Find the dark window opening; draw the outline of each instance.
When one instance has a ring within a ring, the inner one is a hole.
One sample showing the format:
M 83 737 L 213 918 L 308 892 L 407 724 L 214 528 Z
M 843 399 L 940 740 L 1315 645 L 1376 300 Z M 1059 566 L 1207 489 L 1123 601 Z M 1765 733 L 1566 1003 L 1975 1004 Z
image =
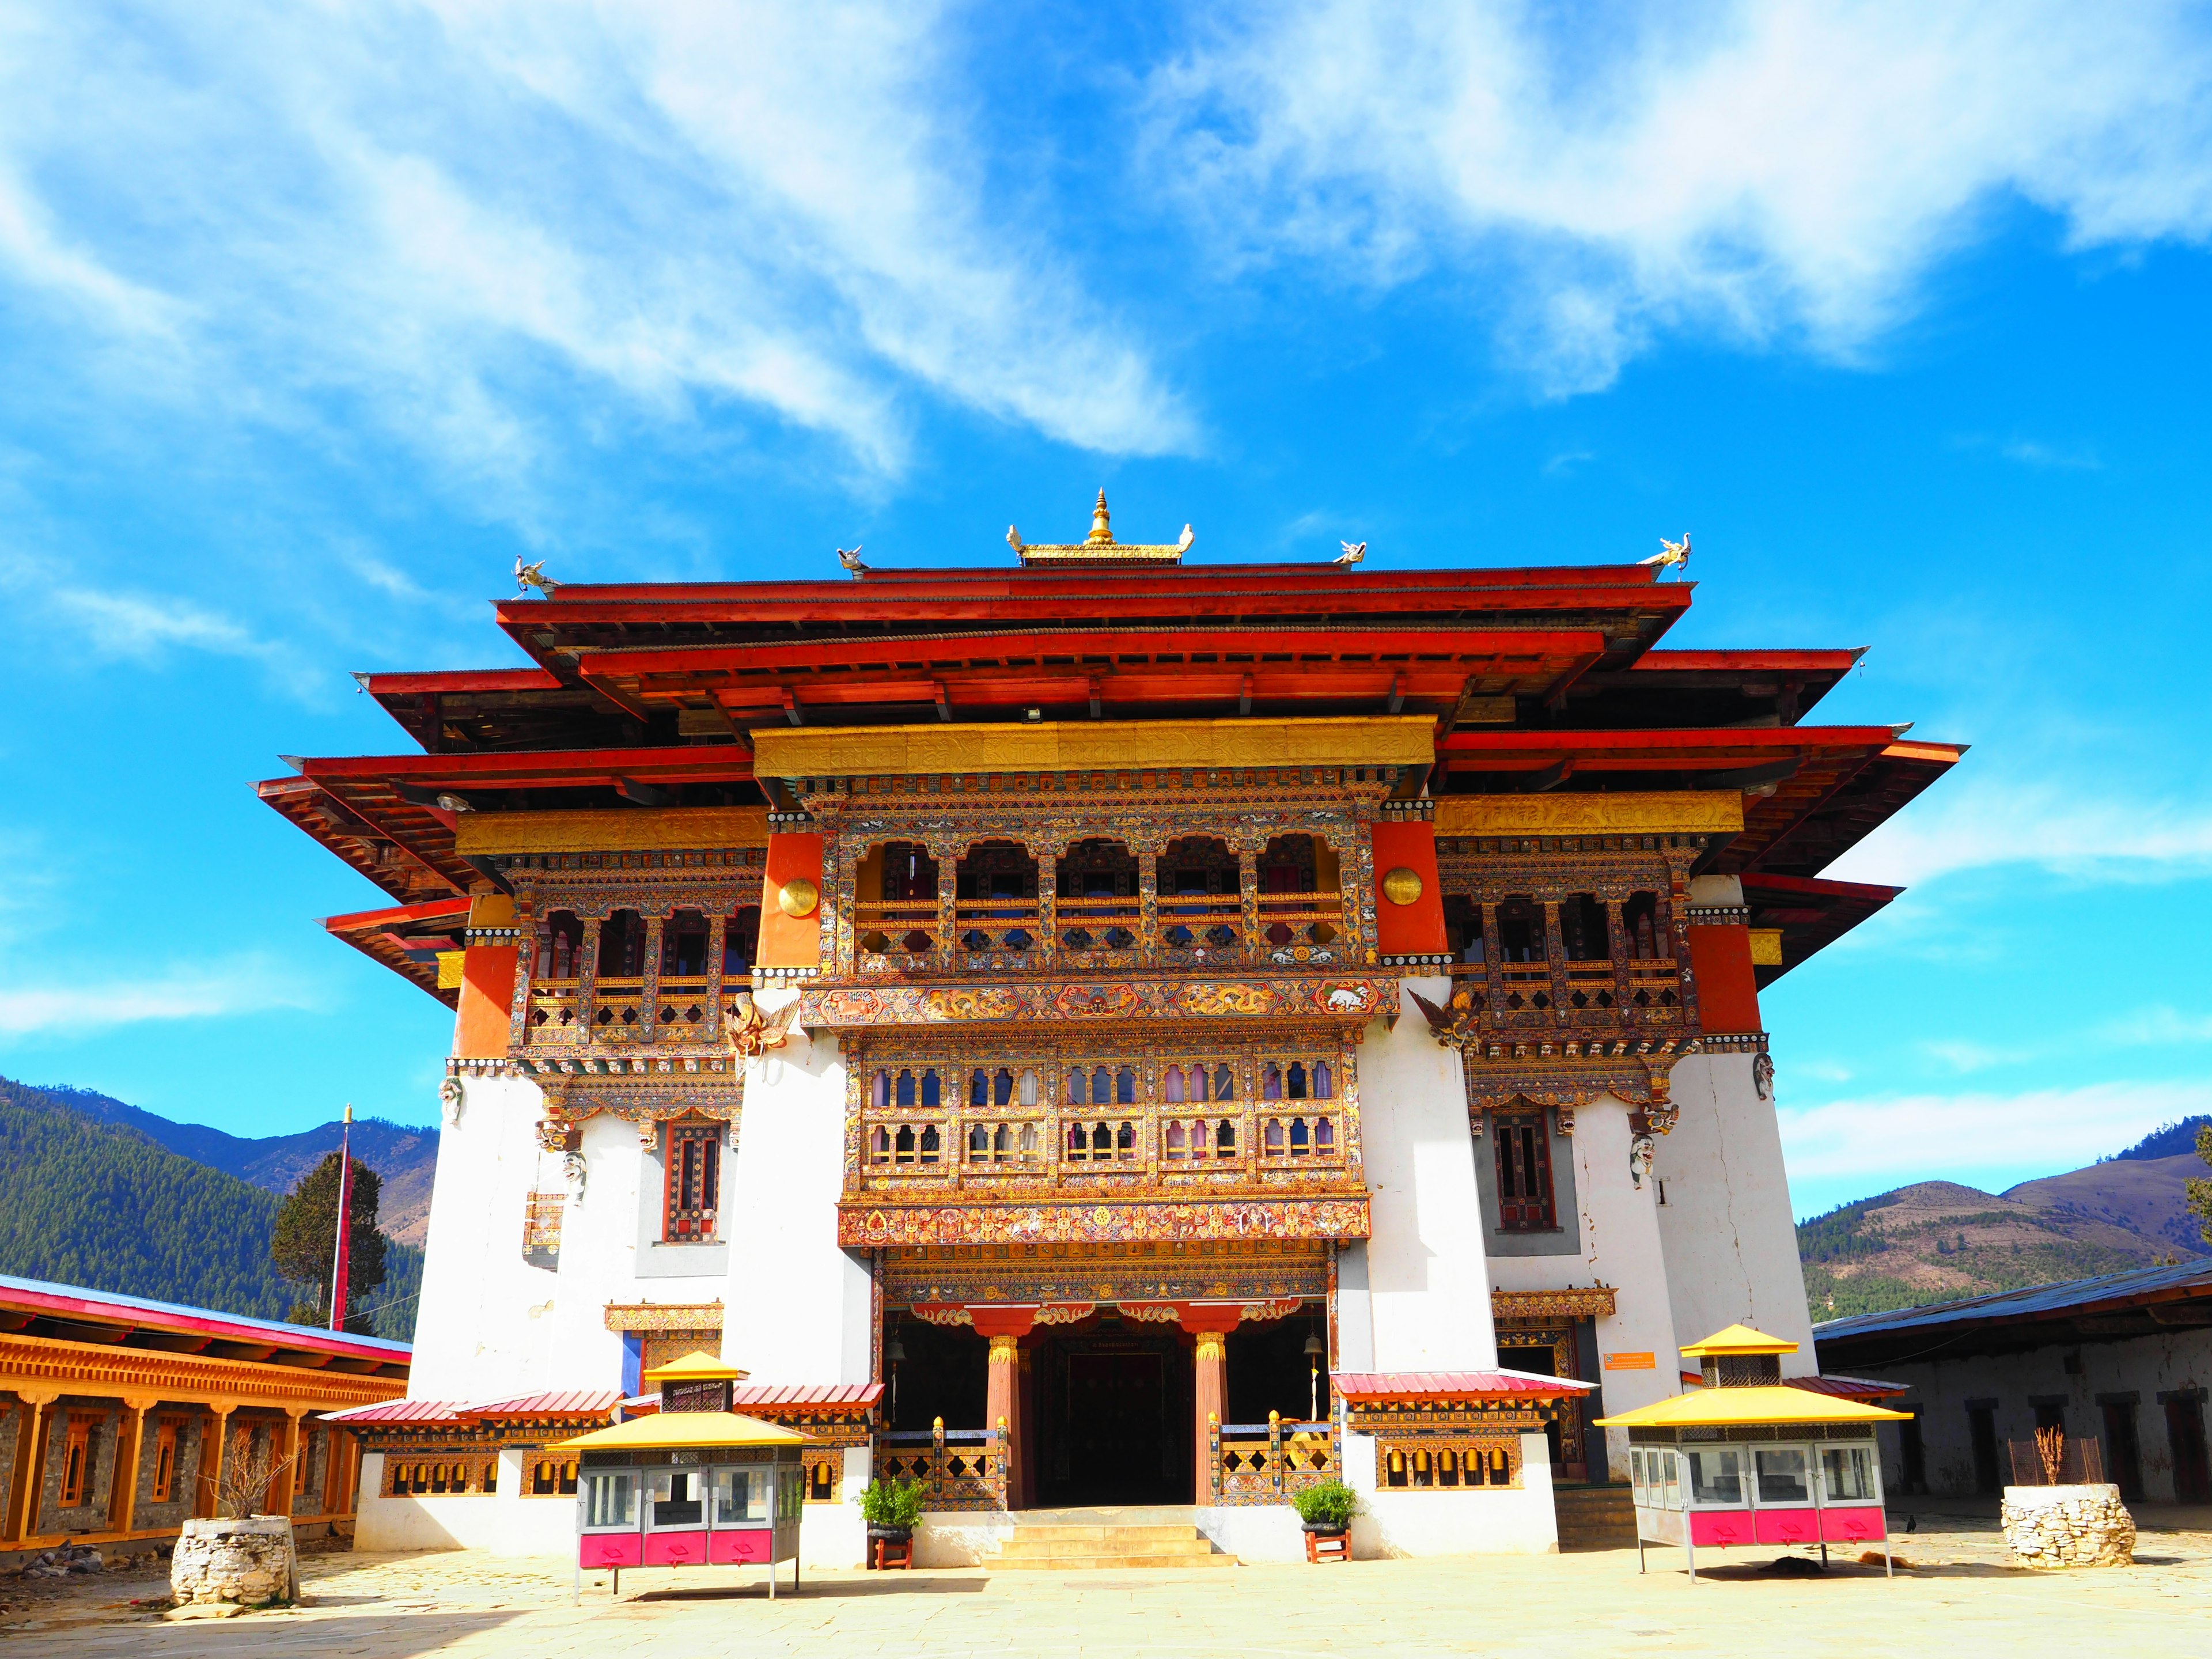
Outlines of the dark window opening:
M 1543 908 L 1528 897 L 1509 897 L 1496 907 L 1501 960 L 1510 962 L 1540 962 L 1547 959 Z
M 1992 1493 L 1999 1491 L 2002 1484 L 1993 1406 L 1972 1404 L 1966 1407 L 1970 1449 L 1976 1492 Z
M 2105 1460 L 2107 1476 L 2118 1486 L 2123 1500 L 2140 1501 L 2144 1494 L 2136 1404 L 2133 1401 L 2106 1401 L 2101 1405 Z
M 703 915 L 695 910 L 678 910 L 664 924 L 660 974 L 665 977 L 703 978 L 707 972 L 708 945 L 708 923 Z
M 1571 961 L 1587 962 L 1609 961 L 1611 951 L 1608 922 L 1605 908 L 1592 894 L 1578 893 L 1571 895 L 1561 907 L 1560 920 L 1566 955 Z
M 1478 965 L 1484 961 L 1485 940 L 1480 906 L 1467 896 L 1455 894 L 1445 896 L 1443 902 L 1448 950 L 1456 961 Z
M 750 974 L 757 957 L 761 925 L 761 909 L 757 904 L 739 908 L 726 924 L 723 971 L 726 979 Z
M 1658 896 L 1653 892 L 1636 892 L 1630 896 L 1622 908 L 1622 926 L 1630 943 L 1631 956 L 1636 960 L 1657 960 L 1671 955 L 1658 921 Z
M 719 1195 L 719 1163 L 722 1131 L 719 1123 L 678 1122 L 666 1129 L 664 1238 L 669 1242 L 701 1242 L 713 1238 L 715 1231 Z

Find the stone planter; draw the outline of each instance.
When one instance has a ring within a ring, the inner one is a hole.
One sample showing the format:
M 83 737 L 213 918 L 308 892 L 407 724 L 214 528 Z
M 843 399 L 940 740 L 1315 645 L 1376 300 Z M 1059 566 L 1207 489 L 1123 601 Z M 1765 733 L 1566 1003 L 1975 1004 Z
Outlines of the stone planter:
M 2011 1486 L 2004 1487 L 2001 1515 L 2004 1538 L 2019 1565 L 2043 1570 L 2131 1565 L 2136 1528 L 2115 1484 Z
M 258 1516 L 246 1519 L 197 1519 L 185 1521 L 171 1559 L 171 1594 L 178 1607 L 220 1602 L 253 1605 L 298 1599 L 298 1568 L 290 1520 L 282 1516 Z

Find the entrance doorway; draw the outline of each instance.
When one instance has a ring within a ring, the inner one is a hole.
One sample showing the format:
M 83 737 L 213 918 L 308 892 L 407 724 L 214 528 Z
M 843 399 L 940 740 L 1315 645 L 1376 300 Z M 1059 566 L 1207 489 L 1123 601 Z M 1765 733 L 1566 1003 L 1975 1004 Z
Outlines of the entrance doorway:
M 1032 1455 L 1038 1503 L 1044 1507 L 1189 1504 L 1193 1499 L 1193 1370 L 1189 1346 L 1176 1334 L 1141 1332 L 1114 1322 L 1086 1333 L 1048 1335 L 1036 1344 L 1032 1370 L 1036 1396 Z

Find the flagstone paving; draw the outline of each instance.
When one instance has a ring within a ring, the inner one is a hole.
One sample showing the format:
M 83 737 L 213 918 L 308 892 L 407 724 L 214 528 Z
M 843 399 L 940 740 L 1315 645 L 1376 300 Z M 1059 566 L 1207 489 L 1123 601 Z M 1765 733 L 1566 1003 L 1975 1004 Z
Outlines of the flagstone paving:
M 1778 1552 L 1707 1557 L 1693 1587 L 1673 1553 L 1656 1550 L 1641 1576 L 1634 1550 L 1523 1558 L 1492 1557 L 1202 1571 L 808 1573 L 799 1593 L 768 1600 L 757 1571 L 629 1574 L 618 1601 L 600 1577 L 572 1604 L 570 1572 L 556 1562 L 490 1562 L 457 1554 L 311 1556 L 302 1564 L 307 1606 L 218 1621 L 178 1623 L 133 1614 L 129 1598 L 160 1594 L 160 1583 L 112 1574 L 39 1598 L 0 1587 L 0 1649 L 73 1659 L 285 1659 L 296 1656 L 363 1656 L 365 1659 L 597 1659 L 647 1652 L 701 1659 L 773 1659 L 773 1656 L 1152 1655 L 1468 1654 L 1555 1659 L 1572 1644 L 1593 1654 L 1774 1654 L 1880 1659 L 1891 1656 L 2212 1654 L 2212 1530 L 2145 1530 L 2136 1568 L 2059 1575 L 2010 1570 L 1990 1517 L 1926 1513 L 1895 1548 L 1914 1567 L 1886 1583 L 1877 1568 L 1839 1564 L 1822 1577 L 1781 1577 L 1761 1570 Z

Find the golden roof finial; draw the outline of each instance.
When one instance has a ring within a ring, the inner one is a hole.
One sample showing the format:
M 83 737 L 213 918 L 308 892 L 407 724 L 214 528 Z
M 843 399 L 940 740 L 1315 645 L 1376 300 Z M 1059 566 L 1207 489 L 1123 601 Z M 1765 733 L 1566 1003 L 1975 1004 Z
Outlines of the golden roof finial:
M 1102 487 L 1098 493 L 1094 510 L 1093 522 L 1087 541 L 1089 546 L 1108 546 L 1115 544 L 1110 527 L 1110 516 L 1105 492 Z

